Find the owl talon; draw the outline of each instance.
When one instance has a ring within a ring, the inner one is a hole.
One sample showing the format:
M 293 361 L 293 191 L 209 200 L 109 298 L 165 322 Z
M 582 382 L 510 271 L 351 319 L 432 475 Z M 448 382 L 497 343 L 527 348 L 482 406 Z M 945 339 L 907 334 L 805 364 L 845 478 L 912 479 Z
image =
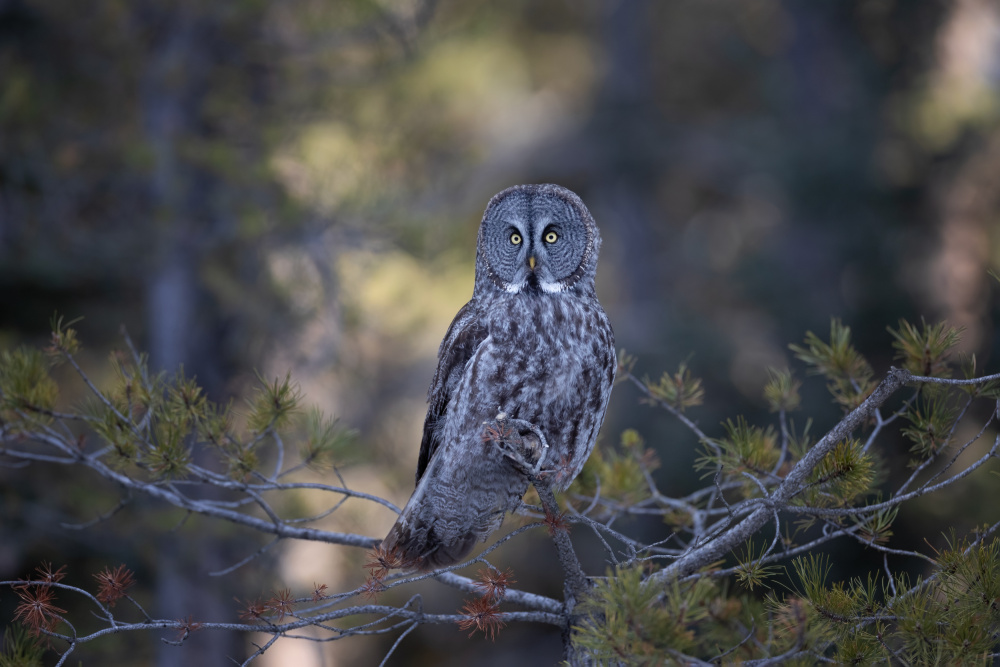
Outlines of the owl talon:
M 549 446 L 543 434 L 536 426 L 524 420 L 507 418 L 507 414 L 501 411 L 493 422 L 484 422 L 483 440 L 496 443 L 505 457 L 509 460 L 524 474 L 531 477 L 537 476 L 545 460 Z

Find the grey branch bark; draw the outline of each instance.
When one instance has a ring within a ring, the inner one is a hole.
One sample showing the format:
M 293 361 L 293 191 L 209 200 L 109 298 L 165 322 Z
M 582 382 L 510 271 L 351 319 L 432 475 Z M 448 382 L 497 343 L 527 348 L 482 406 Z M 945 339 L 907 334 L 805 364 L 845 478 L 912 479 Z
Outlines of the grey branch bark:
M 913 381 L 914 376 L 906 370 L 891 368 L 889 373 L 862 404 L 847 415 L 823 436 L 795 466 L 788 474 L 784 480 L 763 504 L 735 526 L 702 545 L 694 547 L 674 562 L 650 576 L 649 583 L 660 583 L 691 574 L 701 568 L 723 557 L 739 545 L 746 542 L 753 534 L 771 520 L 776 509 L 780 510 L 806 487 L 808 475 L 834 447 L 867 421 L 882 404 L 903 385 Z

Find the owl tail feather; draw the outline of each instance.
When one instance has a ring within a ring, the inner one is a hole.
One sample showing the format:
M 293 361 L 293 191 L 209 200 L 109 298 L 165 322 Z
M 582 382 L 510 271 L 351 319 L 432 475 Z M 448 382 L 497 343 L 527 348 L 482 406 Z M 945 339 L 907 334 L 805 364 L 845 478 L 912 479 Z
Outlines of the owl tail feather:
M 432 526 L 410 524 L 404 509 L 404 514 L 398 519 L 382 542 L 380 548 L 385 553 L 391 555 L 392 562 L 397 563 L 394 567 L 409 570 L 427 571 L 456 564 L 464 559 L 473 549 L 479 537 L 475 532 L 467 532 L 448 541 L 444 541 L 437 536 Z
M 501 524 L 507 509 L 514 508 L 526 489 L 529 479 L 518 472 L 502 448 L 477 437 L 473 445 L 485 450 L 484 455 L 478 456 L 473 475 L 463 459 L 445 455 L 448 451 L 439 451 L 432 456 L 407 504 L 381 544 L 382 553 L 392 553 L 402 564 L 394 567 L 424 571 L 458 564 L 471 553 L 477 542 L 486 540 Z M 491 432 L 499 435 L 510 434 L 513 428 L 505 422 L 496 425 Z M 544 451 L 544 437 L 530 440 L 538 453 Z M 517 437 L 517 444 L 527 443 L 528 437 Z M 537 452 L 531 462 L 540 459 Z

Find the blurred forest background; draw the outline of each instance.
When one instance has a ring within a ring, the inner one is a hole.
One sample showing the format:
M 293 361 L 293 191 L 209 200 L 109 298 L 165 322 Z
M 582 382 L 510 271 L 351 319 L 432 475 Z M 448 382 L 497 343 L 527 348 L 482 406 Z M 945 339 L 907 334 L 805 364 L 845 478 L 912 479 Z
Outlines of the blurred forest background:
M 619 346 L 639 356 L 637 372 L 655 377 L 685 361 L 706 382 L 707 402 L 691 414 L 710 435 L 724 418 L 742 414 L 758 424 L 769 420 L 761 391 L 769 368 L 790 366 L 788 345 L 812 330 L 825 337 L 831 317 L 843 318 L 880 375 L 892 361 L 888 325 L 923 317 L 965 327 L 964 346 L 988 373 L 1000 370 L 997 289 L 987 272 L 1000 266 L 1000 7 L 994 0 L 597 1 L 259 0 L 207 3 L 190 0 L 0 0 L 0 347 L 45 344 L 51 315 L 82 316 L 83 364 L 99 383 L 123 325 L 156 367 L 196 375 L 214 400 L 242 402 L 258 368 L 269 378 L 291 370 L 310 403 L 338 416 L 359 435 L 341 470 L 352 486 L 403 503 L 409 495 L 435 350 L 456 310 L 471 296 L 476 227 L 489 196 L 513 183 L 556 182 L 577 191 L 589 206 L 605 237 L 598 277 L 599 295 L 615 326 Z M 81 531 L 59 525 L 90 520 L 115 506 L 118 494 L 77 471 L 39 467 L 0 470 L 0 580 L 25 576 L 42 559 L 65 565 L 82 582 L 104 566 L 127 562 L 144 588 L 137 596 L 159 617 L 234 621 L 240 604 L 275 587 L 357 586 L 362 556 L 326 544 L 289 545 L 220 580 L 206 575 L 247 555 L 265 539 L 213 521 L 184 517 L 140 499 L 110 520 Z M 409 636 L 393 664 L 513 664 L 559 659 L 557 632 L 516 626 L 506 629 L 489 653 L 454 627 L 422 628 Z M 624 427 L 636 427 L 662 459 L 661 487 L 685 494 L 701 482 L 691 471 L 697 443 L 621 386 L 615 391 L 601 443 L 613 446 Z M 82 648 L 73 659 L 100 664 L 223 664 L 225 655 L 246 655 L 247 637 L 196 636 L 180 650 L 148 636 L 115 637 Z M 916 503 L 893 530 L 935 540 L 949 524 L 967 530 L 996 495 L 987 478 L 957 496 Z M 285 640 L 259 664 L 368 664 L 386 645 L 350 638 L 327 648 Z M 519 587 L 559 593 L 552 547 L 543 534 L 519 542 L 525 553 L 510 553 Z M 804 410 L 820 433 L 838 416 L 820 381 L 805 384 Z M 394 517 L 356 511 L 353 530 L 380 537 Z M 859 552 L 842 546 L 832 579 L 848 576 Z M 0 598 L 2 625 L 11 618 L 14 599 Z

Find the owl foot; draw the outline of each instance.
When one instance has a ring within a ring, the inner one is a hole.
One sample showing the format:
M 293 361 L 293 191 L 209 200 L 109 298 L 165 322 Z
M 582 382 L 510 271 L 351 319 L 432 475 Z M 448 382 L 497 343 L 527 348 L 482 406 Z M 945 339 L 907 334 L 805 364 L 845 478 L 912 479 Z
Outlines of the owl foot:
M 548 447 L 546 439 L 540 430 L 534 425 L 524 420 L 509 417 L 501 411 L 494 420 L 484 422 L 483 440 L 494 442 L 501 450 L 503 454 L 519 471 L 532 478 L 538 475 L 544 462 Z

